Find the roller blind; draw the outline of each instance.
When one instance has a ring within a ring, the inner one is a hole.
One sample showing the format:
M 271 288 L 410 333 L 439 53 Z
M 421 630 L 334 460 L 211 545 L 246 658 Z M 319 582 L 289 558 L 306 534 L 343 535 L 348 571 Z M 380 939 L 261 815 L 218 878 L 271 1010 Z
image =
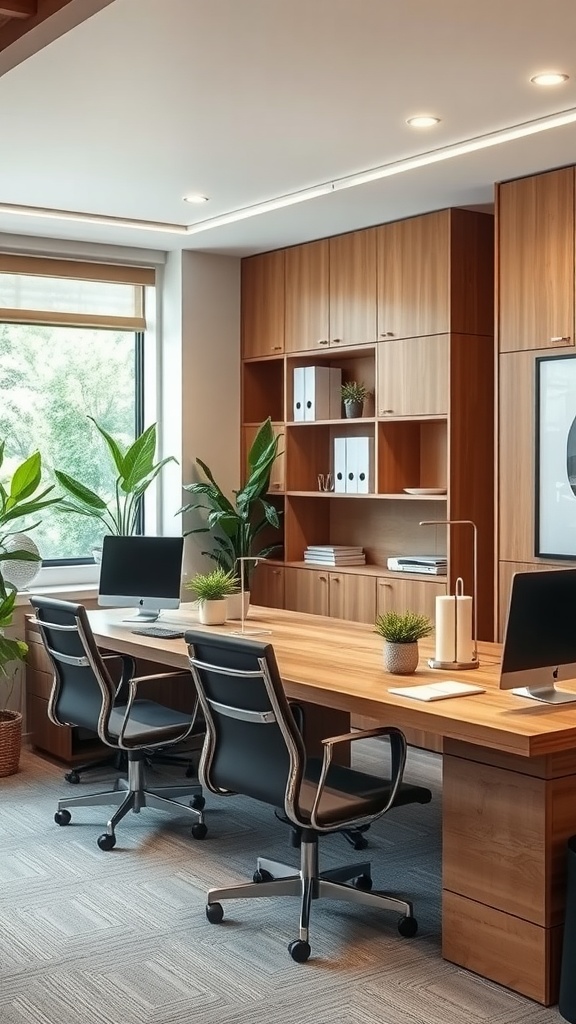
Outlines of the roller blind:
M 22 256 L 0 255 L 0 321 L 72 326 L 87 326 L 113 329 L 144 330 L 146 326 L 145 311 L 145 287 L 155 284 L 155 271 L 150 268 Z

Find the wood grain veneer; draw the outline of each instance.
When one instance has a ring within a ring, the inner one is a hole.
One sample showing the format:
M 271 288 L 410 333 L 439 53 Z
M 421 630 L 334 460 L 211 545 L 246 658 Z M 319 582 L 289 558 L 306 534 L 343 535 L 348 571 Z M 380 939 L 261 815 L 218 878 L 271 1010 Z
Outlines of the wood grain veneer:
M 329 238 L 329 337 L 331 346 L 373 343 L 377 340 L 376 321 L 377 317 L 376 304 L 377 283 L 376 278 L 376 228 L 370 228 Z

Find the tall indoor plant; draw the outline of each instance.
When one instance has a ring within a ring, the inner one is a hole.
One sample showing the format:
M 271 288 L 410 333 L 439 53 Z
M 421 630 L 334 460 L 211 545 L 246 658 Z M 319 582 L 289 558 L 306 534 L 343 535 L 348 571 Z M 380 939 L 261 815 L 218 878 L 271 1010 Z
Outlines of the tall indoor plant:
M 6 636 L 4 631 L 12 625 L 16 598 L 16 588 L 5 581 L 1 564 L 10 561 L 38 561 L 41 557 L 27 550 L 17 549 L 7 550 L 5 544 L 18 532 L 22 520 L 60 502 L 60 497 L 47 497 L 55 489 L 53 484 L 41 490 L 42 463 L 40 453 L 36 451 L 17 467 L 9 481 L 0 484 L 0 777 L 12 774 L 18 770 L 21 739 L 22 713 L 8 708 L 14 684 L 14 668 L 16 663 L 25 659 L 28 647 L 24 641 Z M 5 443 L 2 439 L 0 443 L 0 470 L 4 461 Z M 36 522 L 26 526 L 27 533 L 40 524 Z
M 69 496 L 63 500 L 62 510 L 100 520 L 107 533 L 117 535 L 131 535 L 137 532 L 143 495 L 167 462 L 177 461 L 172 455 L 154 463 L 157 439 L 156 423 L 149 426 L 128 448 L 124 447 L 107 432 L 93 417 L 89 417 L 104 440 L 112 460 L 115 473 L 114 496 L 110 499 L 103 498 L 83 483 L 63 472 L 55 470 L 56 478 Z
M 206 516 L 206 525 L 185 531 L 184 536 L 195 533 L 211 533 L 215 545 L 212 550 L 202 552 L 227 571 L 232 571 L 240 579 L 241 569 L 238 559 L 250 556 L 264 558 L 277 548 L 279 544 L 270 544 L 258 549 L 255 541 L 266 527 L 279 528 L 279 512 L 273 504 L 266 499 L 273 464 L 278 455 L 280 436 L 275 435 L 269 418 L 260 425 L 247 455 L 247 470 L 245 484 L 238 490 L 233 492 L 233 498 L 229 499 L 215 480 L 210 468 L 198 457 L 196 461 L 206 479 L 183 486 L 197 499 L 182 507 L 178 512 L 183 513 L 198 509 Z M 245 568 L 245 579 L 250 577 L 250 565 Z

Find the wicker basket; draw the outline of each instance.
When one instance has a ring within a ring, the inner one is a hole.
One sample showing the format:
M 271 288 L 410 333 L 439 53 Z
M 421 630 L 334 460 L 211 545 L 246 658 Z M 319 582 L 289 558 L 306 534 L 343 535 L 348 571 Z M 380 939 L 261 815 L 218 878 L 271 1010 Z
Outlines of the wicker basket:
M 21 746 L 22 724 L 22 714 L 16 711 L 0 710 L 0 777 L 5 777 L 18 772 Z

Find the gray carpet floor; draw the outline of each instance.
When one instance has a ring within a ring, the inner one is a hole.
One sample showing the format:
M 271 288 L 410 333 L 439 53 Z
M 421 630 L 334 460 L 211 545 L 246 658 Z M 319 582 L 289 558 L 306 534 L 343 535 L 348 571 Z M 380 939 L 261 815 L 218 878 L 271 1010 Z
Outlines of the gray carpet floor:
M 440 845 L 441 765 L 438 756 L 410 749 L 406 778 L 432 788 L 433 804 L 392 811 L 369 830 L 369 850 L 357 854 L 341 836 L 325 837 L 321 847 L 321 864 L 327 867 L 366 857 L 371 860 L 374 885 L 412 898 L 420 927 L 417 937 L 405 940 L 397 932 L 395 915 L 324 901 L 313 903 L 311 929 L 312 958 L 304 965 L 293 963 L 286 944 L 298 935 L 298 902 L 288 898 L 226 903 L 224 923 L 209 925 L 204 911 L 207 888 L 251 879 L 257 853 L 297 864 L 287 828 L 267 808 L 241 797 L 207 799 L 208 838 L 199 842 L 190 837 L 188 819 L 148 809 L 121 822 L 116 850 L 104 854 L 95 844 L 110 811 L 96 807 L 74 810 L 72 824 L 59 828 L 53 821 L 56 798 L 109 787 L 110 775 L 103 773 L 73 788 L 63 781 L 63 770 L 29 752 L 23 753 L 20 773 L 0 781 L 0 1024 L 325 1024 L 512 1024 L 560 1024 L 557 1008 L 547 1009 L 443 961 L 440 954 Z M 376 766 L 379 748 L 372 742 L 359 763 L 368 770 Z

